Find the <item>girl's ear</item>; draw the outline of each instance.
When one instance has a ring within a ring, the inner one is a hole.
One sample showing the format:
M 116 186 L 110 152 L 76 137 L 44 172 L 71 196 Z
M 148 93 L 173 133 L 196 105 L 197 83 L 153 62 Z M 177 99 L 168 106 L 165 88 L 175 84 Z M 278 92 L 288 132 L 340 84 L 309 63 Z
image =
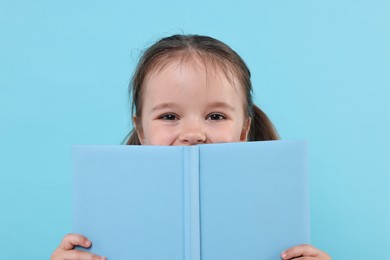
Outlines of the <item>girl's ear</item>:
M 136 133 L 141 144 L 142 146 L 144 143 L 144 135 L 143 130 L 141 125 L 140 120 L 138 120 L 136 116 L 133 116 L 133 124 L 135 128 L 136 132 Z
M 244 123 L 241 134 L 240 139 L 241 142 L 244 142 L 248 140 L 248 137 L 251 124 L 251 119 L 249 116 Z

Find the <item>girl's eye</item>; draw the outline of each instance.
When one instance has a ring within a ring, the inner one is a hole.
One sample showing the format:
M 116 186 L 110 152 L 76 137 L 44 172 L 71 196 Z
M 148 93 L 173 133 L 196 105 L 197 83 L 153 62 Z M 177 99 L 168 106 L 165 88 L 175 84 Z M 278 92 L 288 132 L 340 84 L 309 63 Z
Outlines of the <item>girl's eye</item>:
M 165 114 L 161 116 L 160 115 L 159 119 L 171 121 L 178 120 L 178 117 L 176 115 L 172 114 Z
M 213 120 L 223 120 L 227 118 L 224 116 L 224 115 L 216 113 L 212 113 L 214 114 L 210 114 L 208 117 L 208 119 Z

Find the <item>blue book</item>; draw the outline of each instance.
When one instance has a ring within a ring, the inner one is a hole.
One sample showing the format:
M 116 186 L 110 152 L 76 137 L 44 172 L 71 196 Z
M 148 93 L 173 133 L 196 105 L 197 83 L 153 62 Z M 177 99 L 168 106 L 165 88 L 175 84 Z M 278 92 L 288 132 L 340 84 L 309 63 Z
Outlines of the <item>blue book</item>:
M 289 247 L 310 242 L 308 191 L 306 165 L 306 144 L 300 141 L 267 141 L 200 145 L 196 146 L 127 146 L 123 145 L 107 146 L 73 146 L 73 232 L 85 235 L 94 243 L 90 251 L 96 254 L 105 256 L 112 260 L 154 260 L 158 259 L 169 260 L 273 260 L 280 259 L 280 253 Z

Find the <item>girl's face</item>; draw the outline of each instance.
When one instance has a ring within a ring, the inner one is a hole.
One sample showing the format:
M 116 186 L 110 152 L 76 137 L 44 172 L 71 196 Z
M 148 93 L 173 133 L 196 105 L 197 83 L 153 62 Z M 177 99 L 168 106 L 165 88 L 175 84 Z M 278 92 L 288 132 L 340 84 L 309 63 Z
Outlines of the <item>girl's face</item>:
M 152 73 L 144 80 L 143 91 L 142 115 L 140 120 L 133 119 L 142 145 L 193 145 L 197 144 L 231 142 L 246 141 L 251 120 L 245 116 L 243 105 L 243 95 L 241 86 L 234 86 L 226 77 L 223 71 L 212 66 L 205 67 L 199 58 L 194 58 L 187 61 L 172 61 L 156 73 Z

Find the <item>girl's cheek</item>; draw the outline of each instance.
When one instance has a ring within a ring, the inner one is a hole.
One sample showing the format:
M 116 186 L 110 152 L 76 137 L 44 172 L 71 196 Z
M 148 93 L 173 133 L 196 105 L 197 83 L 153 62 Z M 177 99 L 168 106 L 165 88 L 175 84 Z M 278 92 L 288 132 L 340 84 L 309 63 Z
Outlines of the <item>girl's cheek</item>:
M 175 140 L 175 132 L 173 129 L 165 127 L 161 125 L 153 128 L 149 133 L 149 141 L 151 145 L 172 145 Z
M 218 132 L 212 131 L 207 134 L 207 143 L 221 143 L 232 142 L 234 141 L 234 137 L 230 134 L 226 134 L 228 133 L 222 131 Z
M 241 133 L 241 128 L 235 127 L 235 125 L 233 124 L 226 124 L 222 125 L 223 124 L 209 128 L 208 135 L 209 140 L 213 143 L 221 143 L 232 142 L 236 142 L 240 141 Z

